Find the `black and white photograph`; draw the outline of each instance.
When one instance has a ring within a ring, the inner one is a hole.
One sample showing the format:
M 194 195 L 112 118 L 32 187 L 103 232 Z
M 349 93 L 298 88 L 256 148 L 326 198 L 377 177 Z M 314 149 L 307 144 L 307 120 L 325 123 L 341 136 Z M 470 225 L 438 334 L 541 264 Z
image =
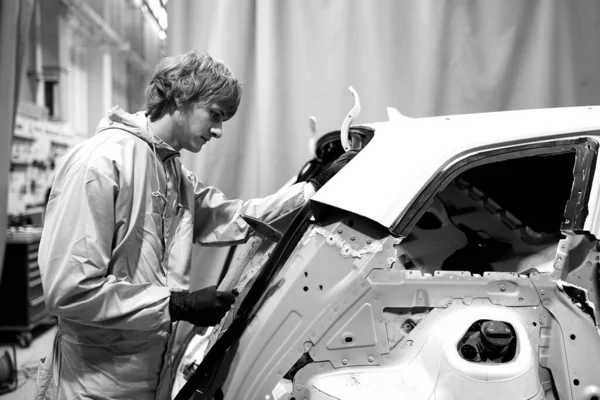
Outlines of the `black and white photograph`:
M 0 0 L 0 261 L 0 400 L 600 400 L 600 137 L 600 0 Z

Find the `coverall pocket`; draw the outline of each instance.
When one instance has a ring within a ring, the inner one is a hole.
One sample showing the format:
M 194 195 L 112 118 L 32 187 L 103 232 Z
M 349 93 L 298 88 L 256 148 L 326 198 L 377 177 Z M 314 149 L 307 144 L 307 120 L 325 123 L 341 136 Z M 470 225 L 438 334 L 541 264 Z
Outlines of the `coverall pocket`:
M 36 380 L 36 393 L 35 400 L 53 400 L 57 399 L 58 391 L 58 377 L 54 373 L 59 370 L 57 365 L 54 364 L 58 361 L 56 353 L 59 349 L 57 348 L 60 333 L 58 333 L 54 340 L 54 343 L 52 351 L 49 355 L 41 359 L 38 369 Z
M 46 357 L 40 361 L 37 374 L 36 383 L 36 400 L 42 400 L 51 399 L 50 394 L 49 388 L 52 380 L 52 370 L 46 369 L 45 364 L 44 366 Z

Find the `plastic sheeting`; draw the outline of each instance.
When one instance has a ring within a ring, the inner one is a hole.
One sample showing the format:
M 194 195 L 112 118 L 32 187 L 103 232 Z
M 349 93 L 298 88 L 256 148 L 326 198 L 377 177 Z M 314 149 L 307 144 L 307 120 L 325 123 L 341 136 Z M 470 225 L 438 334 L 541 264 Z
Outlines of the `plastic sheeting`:
M 347 86 L 352 85 L 360 95 L 363 110 L 356 123 L 386 120 L 385 107 L 390 106 L 411 117 L 535 108 L 600 104 L 600 2 L 596 0 L 480 1 L 452 0 L 250 0 L 242 2 L 234 0 L 179 0 L 169 2 L 169 54 L 175 54 L 192 49 L 206 51 L 228 63 L 244 85 L 244 95 L 238 115 L 224 125 L 224 137 L 206 148 L 200 156 L 186 156 L 184 161 L 206 181 L 215 184 L 233 196 L 252 196 L 270 193 L 284 183 L 307 160 L 308 116 L 316 115 L 321 133 L 338 128 L 354 103 Z
M 600 0 L 473 1 L 463 0 L 249 0 L 178 0 L 168 2 L 169 21 L 168 52 L 174 55 L 192 49 L 206 52 L 225 61 L 243 83 L 244 95 L 238 114 L 224 125 L 224 137 L 205 147 L 200 155 L 184 153 L 183 162 L 205 182 L 220 188 L 230 197 L 246 198 L 270 194 L 295 174 L 308 158 L 309 116 L 317 116 L 320 134 L 340 128 L 343 119 L 354 103 L 347 86 L 353 85 L 361 97 L 362 112 L 355 122 L 362 123 L 387 120 L 385 107 L 391 106 L 412 117 L 535 108 L 600 104 Z M 194 250 L 200 267 L 192 274 L 192 285 L 198 287 L 215 283 L 225 254 L 212 249 Z

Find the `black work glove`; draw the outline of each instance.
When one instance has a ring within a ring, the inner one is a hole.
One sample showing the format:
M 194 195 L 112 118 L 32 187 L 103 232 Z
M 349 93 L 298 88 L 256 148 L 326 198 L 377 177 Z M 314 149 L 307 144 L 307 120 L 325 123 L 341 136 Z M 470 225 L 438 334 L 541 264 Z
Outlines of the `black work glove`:
M 200 326 L 204 327 L 217 325 L 231 308 L 235 300 L 235 296 L 231 293 L 217 291 L 215 285 L 192 292 L 172 292 L 169 304 L 169 310 L 172 321 L 184 320 L 189 322 L 196 326 Z
M 317 191 L 326 183 L 336 174 L 351 160 L 358 154 L 358 150 L 351 150 L 339 156 L 324 172 L 314 177 L 309 181 L 315 186 L 315 191 Z

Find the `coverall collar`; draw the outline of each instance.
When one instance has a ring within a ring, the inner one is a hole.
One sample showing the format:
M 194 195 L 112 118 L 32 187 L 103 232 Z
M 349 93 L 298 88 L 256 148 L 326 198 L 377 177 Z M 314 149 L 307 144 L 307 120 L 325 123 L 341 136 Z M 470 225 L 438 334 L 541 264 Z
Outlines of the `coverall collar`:
M 155 150 L 158 157 L 163 161 L 174 156 L 180 156 L 180 153 L 174 149 L 167 143 L 161 139 L 153 135 L 150 131 L 145 113 L 141 111 L 134 114 L 130 114 L 125 111 L 119 106 L 114 106 L 108 113 L 108 117 L 101 120 L 96 133 L 102 132 L 107 129 L 119 129 L 124 130 L 138 137 L 148 143 Z

